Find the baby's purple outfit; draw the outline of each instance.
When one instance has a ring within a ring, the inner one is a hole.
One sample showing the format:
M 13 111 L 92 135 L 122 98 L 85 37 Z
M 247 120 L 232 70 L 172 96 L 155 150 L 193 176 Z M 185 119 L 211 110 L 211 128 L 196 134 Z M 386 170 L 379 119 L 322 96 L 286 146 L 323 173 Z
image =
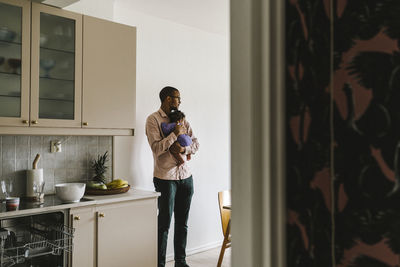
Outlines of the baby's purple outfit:
M 178 136 L 177 140 L 179 144 L 183 147 L 188 146 L 192 144 L 192 140 L 191 137 L 186 134 L 182 134 Z M 175 122 L 171 123 L 166 123 L 162 122 L 161 125 L 162 130 L 165 136 L 167 136 L 173 131 L 174 131 L 176 124 Z

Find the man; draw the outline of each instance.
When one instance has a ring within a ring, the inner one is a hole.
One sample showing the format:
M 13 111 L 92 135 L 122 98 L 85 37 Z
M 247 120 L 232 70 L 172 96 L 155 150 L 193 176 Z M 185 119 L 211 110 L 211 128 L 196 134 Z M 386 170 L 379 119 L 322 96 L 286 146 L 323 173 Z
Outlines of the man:
M 180 165 L 171 153 L 180 153 L 184 155 L 194 154 L 199 149 L 199 144 L 193 133 L 189 123 L 184 118 L 183 125 L 176 125 L 175 130 L 167 136 L 164 136 L 161 127 L 162 122 L 169 123 L 168 114 L 173 110 L 178 110 L 181 101 L 179 91 L 173 87 L 167 86 L 162 89 L 159 94 L 161 105 L 160 109 L 149 116 L 146 121 L 146 134 L 153 153 L 154 163 L 154 176 L 153 180 L 156 191 L 162 193 L 158 200 L 158 267 L 164 267 L 168 235 L 172 214 L 174 213 L 175 224 L 174 239 L 174 251 L 175 267 L 188 267 L 186 260 L 186 256 L 187 224 L 190 206 L 193 193 L 193 179 L 186 163 L 186 156 L 184 164 Z M 192 139 L 192 145 L 185 147 L 180 146 L 177 141 L 177 137 L 182 134 L 188 134 Z

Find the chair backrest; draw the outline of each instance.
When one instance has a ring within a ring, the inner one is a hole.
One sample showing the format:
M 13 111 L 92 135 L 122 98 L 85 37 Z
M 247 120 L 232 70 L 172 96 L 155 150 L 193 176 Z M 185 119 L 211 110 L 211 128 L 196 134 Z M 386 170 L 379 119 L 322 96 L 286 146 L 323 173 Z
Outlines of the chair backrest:
M 224 190 L 226 191 L 222 191 L 218 192 L 218 198 L 220 213 L 222 228 L 224 236 L 225 235 L 228 225 L 231 215 L 231 210 L 222 208 L 225 205 L 231 205 L 231 191 L 229 190 Z

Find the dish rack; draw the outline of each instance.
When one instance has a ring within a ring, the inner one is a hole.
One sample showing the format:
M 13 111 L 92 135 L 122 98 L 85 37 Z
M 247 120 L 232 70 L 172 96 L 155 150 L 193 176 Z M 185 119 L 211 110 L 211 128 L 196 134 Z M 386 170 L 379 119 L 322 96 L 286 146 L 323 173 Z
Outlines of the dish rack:
M 61 255 L 64 253 L 72 253 L 73 237 L 74 229 L 65 225 L 51 226 L 39 223 L 35 223 L 28 228 L 26 233 L 28 233 L 30 242 L 23 244 L 19 244 L 13 237 L 12 232 L 4 228 L 0 228 L 0 267 L 9 267 L 24 262 L 28 259 L 46 255 Z

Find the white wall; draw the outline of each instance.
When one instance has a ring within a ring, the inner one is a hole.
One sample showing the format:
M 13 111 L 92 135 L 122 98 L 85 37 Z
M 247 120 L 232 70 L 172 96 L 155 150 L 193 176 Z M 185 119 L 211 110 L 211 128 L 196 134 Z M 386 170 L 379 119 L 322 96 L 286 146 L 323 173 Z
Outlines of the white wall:
M 158 94 L 162 87 L 170 85 L 180 89 L 182 100 L 181 108 L 186 114 L 200 143 L 200 151 L 192 159 L 190 163 L 193 174 L 195 189 L 189 221 L 188 253 L 221 243 L 222 237 L 217 199 L 217 191 L 230 188 L 230 128 L 229 41 L 227 36 L 213 34 L 161 19 L 134 12 L 128 7 L 120 5 L 114 5 L 114 19 L 119 22 L 137 26 L 137 54 L 136 123 L 135 136 L 131 142 L 126 141 L 130 138 L 116 138 L 116 149 L 124 147 L 128 144 L 132 147 L 132 151 L 128 157 L 131 164 L 130 170 L 124 174 L 133 180 L 133 186 L 149 189 L 153 189 L 153 158 L 145 134 L 144 125 L 147 116 L 158 109 L 160 105 Z M 172 225 L 169 239 L 167 255 L 171 255 L 173 251 L 172 235 L 174 230 Z
M 213 246 L 220 245 L 222 237 L 217 199 L 217 191 L 230 188 L 230 100 L 229 67 L 229 37 L 211 33 L 132 11 L 130 7 L 117 3 L 114 7 L 114 20 L 126 24 L 137 26 L 137 83 L 136 128 L 134 137 L 115 137 L 115 175 L 130 179 L 134 187 L 153 190 L 153 160 L 151 151 L 146 138 L 144 125 L 147 116 L 158 109 L 160 105 L 158 94 L 162 87 L 170 85 L 180 89 L 182 100 L 181 109 L 185 112 L 200 143 L 200 151 L 192 157 L 190 164 L 193 173 L 195 189 L 189 221 L 189 229 L 187 250 L 189 254 Z M 173 225 L 171 225 L 167 255 L 171 256 L 173 252 Z
M 80 1 L 76 3 L 64 8 L 66 10 L 96 17 L 109 20 L 113 20 L 113 16 L 114 0 L 80 0 Z
M 67 8 L 68 10 L 119 22 L 137 27 L 137 54 L 136 125 L 134 137 L 114 137 L 114 171 L 115 177 L 127 179 L 134 188 L 153 190 L 153 159 L 145 134 L 144 125 L 147 116 L 158 109 L 160 105 L 158 94 L 162 87 L 170 85 L 180 89 L 182 100 L 181 108 L 185 113 L 200 143 L 200 151 L 192 157 L 190 164 L 193 173 L 195 189 L 189 221 L 189 229 L 187 249 L 188 254 L 222 244 L 222 234 L 216 192 L 230 188 L 230 126 L 229 41 L 228 36 L 211 33 L 133 11 L 133 6 L 126 6 L 126 3 L 116 3 L 112 0 L 82 0 Z M 173 254 L 173 224 L 171 224 L 167 255 L 170 259 Z

